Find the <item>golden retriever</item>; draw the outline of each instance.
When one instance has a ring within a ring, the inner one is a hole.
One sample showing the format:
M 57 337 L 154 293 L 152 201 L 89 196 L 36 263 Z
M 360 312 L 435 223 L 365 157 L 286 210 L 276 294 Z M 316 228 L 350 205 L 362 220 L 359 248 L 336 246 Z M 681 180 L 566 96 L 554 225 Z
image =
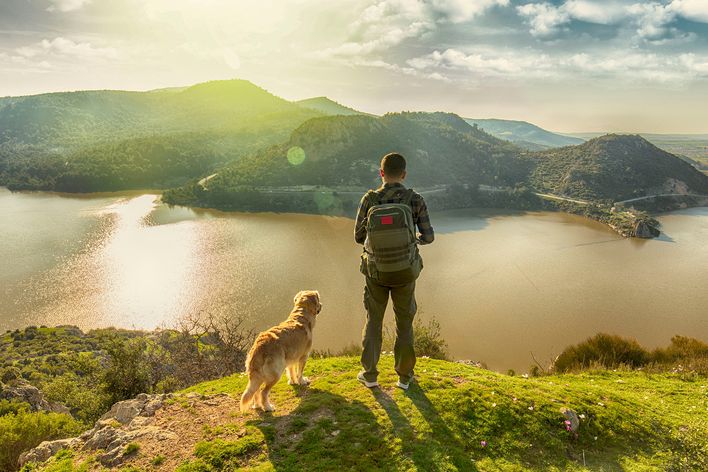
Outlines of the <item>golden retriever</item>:
M 269 400 L 269 392 L 282 376 L 283 370 L 287 369 L 288 383 L 292 385 L 307 385 L 310 381 L 303 376 L 304 367 L 312 346 L 312 335 L 316 318 L 321 309 L 319 292 L 313 290 L 299 291 L 294 300 L 294 307 L 287 320 L 258 335 L 246 359 L 246 371 L 249 377 L 249 383 L 241 397 L 240 408 L 243 413 L 252 403 L 252 408 L 261 408 L 265 411 L 273 411 L 274 407 Z M 259 395 L 256 395 L 261 385 L 264 385 Z

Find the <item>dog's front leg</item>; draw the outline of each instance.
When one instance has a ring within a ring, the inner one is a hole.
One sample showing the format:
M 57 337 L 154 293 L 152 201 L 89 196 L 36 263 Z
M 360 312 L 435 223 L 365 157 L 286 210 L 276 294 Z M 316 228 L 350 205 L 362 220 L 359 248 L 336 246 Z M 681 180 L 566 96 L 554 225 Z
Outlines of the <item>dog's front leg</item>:
M 297 370 L 298 364 L 293 363 L 287 366 L 286 371 L 288 380 L 288 384 L 292 385 L 296 385 L 300 383 L 299 380 L 300 375 L 299 374 Z

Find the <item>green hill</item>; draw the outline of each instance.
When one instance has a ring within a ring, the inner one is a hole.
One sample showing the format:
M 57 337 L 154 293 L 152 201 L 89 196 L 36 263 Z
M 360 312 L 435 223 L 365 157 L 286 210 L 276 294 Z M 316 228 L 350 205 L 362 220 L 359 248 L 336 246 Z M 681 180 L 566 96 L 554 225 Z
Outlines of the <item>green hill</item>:
M 469 124 L 476 124 L 487 132 L 499 138 L 510 141 L 525 149 L 534 151 L 549 148 L 580 144 L 584 140 L 551 132 L 541 128 L 533 124 L 523 121 L 495 119 L 482 119 L 464 118 Z
M 394 113 L 379 118 L 360 115 L 323 117 L 309 120 L 293 131 L 287 141 L 259 151 L 224 168 L 210 181 L 206 190 L 194 183 L 190 187 L 164 193 L 164 200 L 170 203 L 228 207 L 246 197 L 244 191 L 258 187 L 276 188 L 299 186 L 325 186 L 340 191 L 348 188 L 357 191 L 381 184 L 377 171 L 381 156 L 392 151 L 400 152 L 406 156 L 411 170 L 405 182 L 415 187 L 429 187 L 437 185 L 514 185 L 524 180 L 530 170 L 531 162 L 519 158 L 519 149 L 513 145 L 472 127 L 456 115 L 444 113 Z
M 326 115 L 365 115 L 374 116 L 342 105 L 335 101 L 323 96 L 324 97 L 316 97 L 293 102 L 300 106 L 318 111 Z
M 571 146 L 527 154 L 535 163 L 535 168 L 529 180 L 535 188 L 551 193 L 590 200 L 598 200 L 609 199 L 615 201 L 648 195 L 670 193 L 689 193 L 708 194 L 708 177 L 688 163 L 669 153 L 658 148 L 638 135 L 621 135 L 611 134 L 596 138 L 577 146 Z
M 417 380 L 407 393 L 395 388 L 392 356 L 383 355 L 381 362 L 380 389 L 367 390 L 354 379 L 359 368 L 358 358 L 343 357 L 309 360 L 305 371 L 312 381 L 310 387 L 291 387 L 282 379 L 270 395 L 277 409 L 274 413 L 237 412 L 238 399 L 248 379 L 239 374 L 194 386 L 166 401 L 153 415 L 123 425 L 115 420 L 105 420 L 102 433 L 93 435 L 130 442 L 117 454 L 109 454 L 113 470 L 218 471 L 243 470 L 263 471 L 402 470 L 517 471 L 706 470 L 708 460 L 705 379 L 681 375 L 607 370 L 530 378 L 505 375 L 457 363 L 421 358 L 416 367 Z M 42 465 L 27 465 L 25 471 L 51 471 L 98 470 L 106 452 L 77 444 Z M 567 420 L 563 410 L 574 410 L 575 420 Z
M 95 91 L 57 93 L 0 99 L 0 184 L 13 189 L 39 189 L 73 191 L 90 191 L 173 186 L 202 175 L 258 149 L 286 139 L 290 132 L 304 121 L 321 114 L 277 97 L 247 81 L 241 79 L 209 82 L 183 88 L 158 90 L 147 92 Z

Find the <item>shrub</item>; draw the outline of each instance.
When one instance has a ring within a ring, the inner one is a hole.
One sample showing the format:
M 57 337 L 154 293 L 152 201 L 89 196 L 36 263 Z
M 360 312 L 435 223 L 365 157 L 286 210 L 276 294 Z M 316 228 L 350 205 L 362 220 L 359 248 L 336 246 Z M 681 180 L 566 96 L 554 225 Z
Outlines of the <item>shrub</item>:
M 42 441 L 74 436 L 82 431 L 83 425 L 75 420 L 70 415 L 42 412 L 29 412 L 25 407 L 16 412 L 0 416 L 0 470 L 7 471 L 17 470 L 19 456 L 23 452 L 39 445 Z
M 440 325 L 435 317 L 431 317 L 425 325 L 420 317 L 414 321 L 413 327 L 414 335 L 414 347 L 416 356 L 426 356 L 435 359 L 449 360 L 448 347 L 446 342 L 442 337 L 440 331 Z M 392 351 L 395 344 L 395 332 L 387 327 L 384 333 L 382 350 Z
M 150 370 L 145 358 L 146 340 L 139 338 L 124 340 L 116 337 L 108 344 L 106 349 L 110 358 L 110 364 L 104 375 L 104 379 L 106 391 L 111 395 L 114 402 L 132 398 L 141 393 L 150 391 Z
M 671 344 L 666 348 L 659 348 L 654 350 L 651 355 L 653 361 L 659 363 L 671 363 L 679 361 L 685 361 L 691 359 L 703 359 L 708 358 L 708 344 L 696 339 L 677 335 L 671 338 Z
M 140 446 L 138 443 L 132 442 L 126 446 L 124 453 L 125 456 L 135 454 L 140 450 Z
M 638 344 L 636 340 L 603 333 L 599 333 L 576 345 L 568 347 L 562 352 L 554 362 L 553 369 L 557 372 L 565 372 L 587 368 L 593 364 L 603 366 L 607 368 L 613 368 L 623 365 L 635 368 L 646 364 L 650 358 L 649 353 Z
M 650 352 L 640 346 L 636 340 L 624 338 L 614 335 L 599 333 L 576 345 L 567 347 L 554 362 L 552 369 L 556 372 L 565 372 L 593 368 L 615 368 L 621 366 L 632 368 L 645 367 L 657 372 L 674 371 L 690 371 L 700 374 L 708 373 L 708 344 L 697 339 L 677 335 L 672 337 L 670 346 L 663 348 L 657 348 Z

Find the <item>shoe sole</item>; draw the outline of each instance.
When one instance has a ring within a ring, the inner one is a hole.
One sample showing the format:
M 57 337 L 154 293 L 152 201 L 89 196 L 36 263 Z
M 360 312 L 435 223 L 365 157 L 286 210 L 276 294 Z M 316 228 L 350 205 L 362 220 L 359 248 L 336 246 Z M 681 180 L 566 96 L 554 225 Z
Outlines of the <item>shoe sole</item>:
M 375 388 L 379 387 L 379 386 L 378 382 L 373 383 L 369 382 L 366 381 L 357 377 L 357 380 L 363 385 L 368 388 Z

